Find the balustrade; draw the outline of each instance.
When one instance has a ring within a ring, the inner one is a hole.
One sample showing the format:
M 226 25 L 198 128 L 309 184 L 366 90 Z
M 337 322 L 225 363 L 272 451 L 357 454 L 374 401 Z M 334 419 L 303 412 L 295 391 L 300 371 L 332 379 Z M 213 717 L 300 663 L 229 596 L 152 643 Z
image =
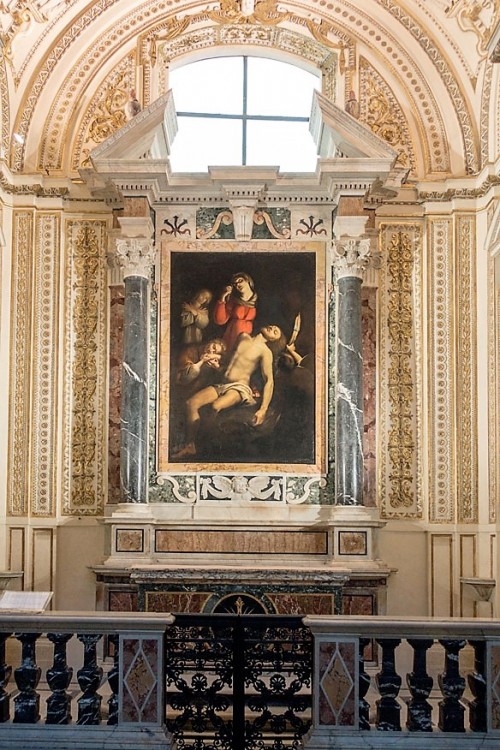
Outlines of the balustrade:
M 50 613 L 33 617 L 11 614 L 0 617 L 0 749 L 89 747 L 115 750 L 122 747 L 167 749 L 172 741 L 181 750 L 219 746 L 222 750 L 252 750 L 261 746 L 278 750 L 326 750 L 333 747 L 402 748 L 441 748 L 452 739 L 457 748 L 496 748 L 500 741 L 500 623 L 490 620 L 394 620 L 382 617 L 274 617 L 270 616 L 102 614 L 79 616 Z M 109 653 L 103 664 L 98 654 Z

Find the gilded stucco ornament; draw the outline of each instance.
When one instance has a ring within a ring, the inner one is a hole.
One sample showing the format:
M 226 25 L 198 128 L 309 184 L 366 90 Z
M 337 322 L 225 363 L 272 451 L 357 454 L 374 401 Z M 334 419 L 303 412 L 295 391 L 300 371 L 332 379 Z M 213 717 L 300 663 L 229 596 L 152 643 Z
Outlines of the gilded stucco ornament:
M 447 16 L 456 18 L 460 27 L 464 31 L 472 31 L 476 36 L 476 46 L 478 54 L 483 58 L 487 56 L 489 43 L 496 29 L 497 25 L 500 21 L 500 6 L 497 0 L 451 0 L 450 4 L 446 11 Z

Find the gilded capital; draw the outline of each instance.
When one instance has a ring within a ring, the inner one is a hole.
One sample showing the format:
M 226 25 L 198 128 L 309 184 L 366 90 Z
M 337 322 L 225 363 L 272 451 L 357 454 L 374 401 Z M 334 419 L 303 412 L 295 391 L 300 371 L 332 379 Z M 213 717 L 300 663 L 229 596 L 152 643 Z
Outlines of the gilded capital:
M 342 237 L 332 241 L 332 262 L 335 272 L 336 279 L 348 277 L 355 277 L 363 279 L 366 270 L 371 256 L 369 238 L 349 237 Z
M 151 274 L 151 270 L 155 262 L 156 256 L 156 249 L 152 239 L 135 237 L 137 238 L 117 238 L 115 255 L 117 263 L 123 270 L 123 277 L 137 276 L 149 279 Z

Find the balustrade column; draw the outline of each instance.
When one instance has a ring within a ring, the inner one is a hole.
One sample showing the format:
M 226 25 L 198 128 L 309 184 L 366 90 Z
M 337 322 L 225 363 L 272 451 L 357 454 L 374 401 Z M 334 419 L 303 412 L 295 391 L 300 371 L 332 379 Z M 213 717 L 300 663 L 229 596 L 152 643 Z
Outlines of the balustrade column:
M 341 505 L 363 505 L 363 377 L 362 338 L 361 315 L 361 290 L 363 274 L 369 259 L 371 241 L 367 238 L 342 237 L 334 242 L 334 256 L 333 260 L 338 292 L 337 355 L 336 416 L 336 504 Z
M 148 404 L 149 281 L 155 258 L 155 250 L 151 239 L 140 237 L 116 239 L 116 257 L 123 270 L 125 292 L 124 305 L 124 330 L 122 378 L 121 433 L 121 444 L 120 465 L 122 500 L 126 503 L 146 503 L 148 482 Z

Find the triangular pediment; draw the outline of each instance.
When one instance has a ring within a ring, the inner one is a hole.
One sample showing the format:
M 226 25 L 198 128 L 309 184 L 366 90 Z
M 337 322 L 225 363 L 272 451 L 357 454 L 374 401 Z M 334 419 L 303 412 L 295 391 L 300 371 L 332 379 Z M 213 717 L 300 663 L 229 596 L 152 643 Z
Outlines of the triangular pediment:
M 399 154 L 385 141 L 374 133 L 369 128 L 318 92 L 315 91 L 310 121 L 310 131 L 315 140 L 320 158 L 333 158 L 337 157 L 363 159 L 388 160 L 393 163 Z

